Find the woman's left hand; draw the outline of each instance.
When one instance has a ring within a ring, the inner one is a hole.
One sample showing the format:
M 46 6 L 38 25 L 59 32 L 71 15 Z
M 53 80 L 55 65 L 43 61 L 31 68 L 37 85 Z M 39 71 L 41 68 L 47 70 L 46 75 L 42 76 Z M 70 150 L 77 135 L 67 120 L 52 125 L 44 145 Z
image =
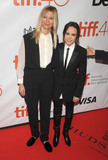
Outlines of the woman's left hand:
M 77 102 L 81 99 L 79 98 L 74 96 L 73 98 L 73 102 Z

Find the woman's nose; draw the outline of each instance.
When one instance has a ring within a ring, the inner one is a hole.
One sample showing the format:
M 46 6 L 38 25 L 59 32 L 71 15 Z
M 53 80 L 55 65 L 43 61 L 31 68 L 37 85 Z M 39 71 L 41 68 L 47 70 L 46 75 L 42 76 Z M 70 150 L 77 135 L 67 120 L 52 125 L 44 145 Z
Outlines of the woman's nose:
M 46 21 L 49 22 L 49 18 L 47 18 Z

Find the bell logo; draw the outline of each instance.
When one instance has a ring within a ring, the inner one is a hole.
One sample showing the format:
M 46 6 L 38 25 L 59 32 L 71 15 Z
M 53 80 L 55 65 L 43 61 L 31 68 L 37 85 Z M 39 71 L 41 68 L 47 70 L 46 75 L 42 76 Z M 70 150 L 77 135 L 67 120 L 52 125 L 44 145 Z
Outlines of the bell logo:
M 108 6 L 108 0 L 93 0 L 93 4 L 91 5 L 96 6 L 98 6 L 102 4 L 104 6 Z

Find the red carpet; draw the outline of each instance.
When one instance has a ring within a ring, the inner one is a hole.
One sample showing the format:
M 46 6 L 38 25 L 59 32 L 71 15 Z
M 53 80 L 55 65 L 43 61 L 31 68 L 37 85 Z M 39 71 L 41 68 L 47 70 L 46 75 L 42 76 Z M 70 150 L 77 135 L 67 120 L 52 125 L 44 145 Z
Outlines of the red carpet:
M 72 145 L 69 147 L 65 145 L 62 133 L 63 124 L 64 120 L 64 116 L 62 119 L 61 130 L 60 142 L 57 148 L 53 148 L 53 152 L 51 153 L 47 153 L 44 148 L 39 138 L 37 140 L 35 144 L 31 147 L 27 147 L 26 144 L 27 140 L 31 137 L 30 132 L 29 125 L 26 125 L 12 128 L 8 129 L 4 129 L 0 131 L 0 160 L 108 160 L 108 107 L 107 109 L 103 109 L 95 111 L 78 114 L 74 115 L 73 121 L 72 124 L 72 128 L 69 133 L 71 138 Z M 52 145 L 53 133 L 54 135 L 53 126 L 53 120 L 51 120 L 50 123 L 50 129 L 49 140 Z

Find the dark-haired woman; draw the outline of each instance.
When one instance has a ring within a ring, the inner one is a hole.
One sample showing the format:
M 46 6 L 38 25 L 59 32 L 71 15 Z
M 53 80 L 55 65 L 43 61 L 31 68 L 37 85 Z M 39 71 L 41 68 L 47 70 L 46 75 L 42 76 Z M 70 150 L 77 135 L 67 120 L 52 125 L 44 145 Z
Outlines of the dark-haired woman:
M 66 106 L 66 110 L 65 121 L 63 129 L 63 134 L 66 145 L 71 146 L 71 140 L 70 140 L 68 132 L 70 128 L 72 120 L 73 114 L 73 112 L 74 102 L 78 102 L 80 99 L 83 89 L 86 76 L 86 64 L 87 60 L 86 55 L 86 49 L 85 49 L 77 44 L 78 43 L 80 28 L 79 30 L 79 25 L 75 22 L 70 22 L 65 25 L 63 32 L 63 43 L 60 43 L 58 47 L 58 53 L 56 56 L 55 64 L 54 81 L 55 81 L 54 86 L 54 93 L 53 97 L 54 103 L 54 130 L 55 132 L 53 142 L 53 146 L 56 147 L 59 143 L 60 129 L 60 125 L 62 109 L 62 103 L 65 102 Z

